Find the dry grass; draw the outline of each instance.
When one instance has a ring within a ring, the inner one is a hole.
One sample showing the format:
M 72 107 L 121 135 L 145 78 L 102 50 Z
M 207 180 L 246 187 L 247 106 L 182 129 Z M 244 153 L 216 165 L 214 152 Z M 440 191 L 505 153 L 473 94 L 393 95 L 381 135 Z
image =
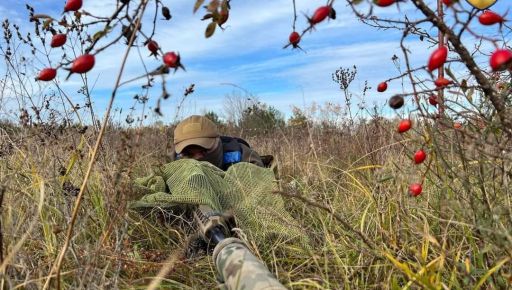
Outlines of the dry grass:
M 284 285 L 292 289 L 396 289 L 400 288 L 457 289 L 485 289 L 510 287 L 512 268 L 510 153 L 494 154 L 497 142 L 487 146 L 477 144 L 502 137 L 469 138 L 474 133 L 484 134 L 471 126 L 457 131 L 442 125 L 418 124 L 415 131 L 403 135 L 395 134 L 388 121 L 382 120 L 340 128 L 289 128 L 260 136 L 247 136 L 247 140 L 262 154 L 271 153 L 277 157 L 283 198 L 287 199 L 288 209 L 297 219 L 314 242 L 314 250 L 308 251 L 272 243 L 255 251 Z M 127 202 L 140 196 L 131 186 L 132 178 L 147 174 L 151 169 L 167 160 L 172 129 L 168 128 L 118 129 L 109 127 L 80 210 L 72 241 L 61 271 L 61 287 L 68 288 L 146 288 L 165 265 L 170 270 L 159 286 L 166 289 L 212 289 L 216 287 L 215 270 L 209 255 L 185 260 L 183 253 L 191 229 L 166 222 L 165 214 L 154 214 L 145 219 L 126 210 Z M 62 245 L 77 190 L 83 177 L 96 135 L 90 128 L 82 135 L 79 128 L 57 131 L 51 127 L 47 135 L 39 128 L 21 128 L 2 125 L 1 136 L 0 183 L 4 191 L 1 222 L 3 238 L 2 288 L 39 289 L 43 286 Z M 430 152 L 427 164 L 413 165 L 409 157 L 415 149 L 423 146 Z M 409 182 L 424 180 L 424 193 L 415 199 L 406 193 Z M 240 134 L 238 128 L 225 128 L 225 133 Z

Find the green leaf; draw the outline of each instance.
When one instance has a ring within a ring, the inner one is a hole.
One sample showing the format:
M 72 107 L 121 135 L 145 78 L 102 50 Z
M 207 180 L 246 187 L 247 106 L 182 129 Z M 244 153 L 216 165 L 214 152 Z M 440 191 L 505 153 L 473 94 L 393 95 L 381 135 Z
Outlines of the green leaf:
M 500 261 L 492 268 L 485 273 L 480 279 L 477 284 L 473 289 L 480 289 L 486 281 L 492 274 L 498 270 L 506 263 L 510 261 L 510 257 L 506 257 Z
M 205 37 L 208 38 L 212 36 L 214 34 L 216 26 L 217 26 L 216 22 L 211 22 L 207 27 L 205 33 Z
M 96 32 L 93 36 L 92 38 L 94 42 L 95 41 L 100 38 L 106 35 L 106 32 L 103 30 Z
M 105 27 L 105 29 L 99 31 L 94 34 L 92 38 L 93 40 L 94 41 L 95 41 L 100 38 L 101 38 L 111 31 L 113 29 L 109 26 Z

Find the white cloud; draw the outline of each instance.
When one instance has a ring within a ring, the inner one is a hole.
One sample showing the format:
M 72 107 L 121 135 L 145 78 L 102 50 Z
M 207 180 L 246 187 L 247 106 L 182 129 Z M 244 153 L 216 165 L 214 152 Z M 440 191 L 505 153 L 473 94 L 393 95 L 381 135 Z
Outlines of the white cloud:
M 390 59 L 395 54 L 402 58 L 399 46 L 400 33 L 391 30 L 379 31 L 359 22 L 343 1 L 334 3 L 338 16 L 336 20 L 319 24 L 315 32 L 306 34 L 301 43 L 305 51 L 282 49 L 292 29 L 293 9 L 289 0 L 262 1 L 232 1 L 232 11 L 225 31 L 219 30 L 209 40 L 203 37 L 207 22 L 201 20 L 203 9 L 194 15 L 192 11 L 193 1 L 181 0 L 167 3 L 173 16 L 172 21 L 164 21 L 158 16 L 155 38 L 165 51 L 179 51 L 187 69 L 168 76 L 168 88 L 174 97 L 164 103 L 164 109 L 171 111 L 187 86 L 192 83 L 196 83 L 196 91 L 187 101 L 193 111 L 199 112 L 206 108 L 222 109 L 223 96 L 232 92 L 234 88 L 221 83 L 232 83 L 244 88 L 259 96 L 264 101 L 286 112 L 292 104 L 300 104 L 315 101 L 340 100 L 341 94 L 337 84 L 332 81 L 331 74 L 341 66 L 346 68 L 356 64 L 358 68 L 358 78 L 350 88 L 355 92 L 359 92 L 366 79 L 372 87 L 382 80 L 398 74 Z M 114 84 L 126 46 L 122 44 L 107 49 L 97 56 L 96 68 L 88 75 L 90 83 L 96 82 L 94 98 L 97 111 L 101 111 L 107 102 Z M 130 53 L 122 80 L 127 80 L 145 73 L 137 51 L 133 49 Z M 430 50 L 425 43 L 411 40 L 407 42 L 412 52 L 411 58 L 414 66 L 425 64 Z M 296 1 L 298 15 L 297 30 L 301 31 L 306 25 L 303 12 L 311 15 L 317 6 L 324 5 L 326 1 Z M 106 16 L 113 11 L 115 1 L 89 0 L 84 2 L 84 9 L 91 13 Z M 131 106 L 133 94 L 141 92 L 140 86 L 144 80 L 122 87 L 115 104 L 126 108 Z M 78 101 L 81 97 L 76 92 L 81 83 L 80 77 L 75 75 L 61 85 Z M 399 81 L 394 81 L 386 94 L 369 94 L 369 101 L 384 101 L 390 94 L 403 91 Z M 146 11 L 143 28 L 146 34 L 150 34 L 155 2 L 151 2 Z M 14 15 L 26 17 L 21 4 L 15 1 L 16 9 L 7 10 L 0 5 L 0 15 L 10 17 Z M 144 46 L 139 48 L 148 70 L 156 68 L 162 61 L 146 57 L 149 53 Z M 397 15 L 395 7 L 374 10 L 379 16 L 392 17 Z M 401 5 L 401 14 L 413 15 L 417 13 L 410 3 Z M 60 10 L 57 6 L 42 2 L 37 4 L 41 10 L 54 11 Z M 150 104 L 154 104 L 160 88 L 158 82 L 150 92 L 151 97 Z M 60 56 L 60 50 L 53 50 L 51 57 L 56 63 Z M 20 23 L 25 25 L 26 30 L 32 26 L 24 18 Z M 63 80 L 66 73 L 59 70 L 59 79 Z

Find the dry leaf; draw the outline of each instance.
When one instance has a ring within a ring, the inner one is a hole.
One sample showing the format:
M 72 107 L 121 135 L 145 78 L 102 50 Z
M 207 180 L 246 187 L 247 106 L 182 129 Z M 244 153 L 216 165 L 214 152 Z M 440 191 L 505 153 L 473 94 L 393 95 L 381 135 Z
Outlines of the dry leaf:
M 217 26 L 216 22 L 211 22 L 207 27 L 205 33 L 205 37 L 208 38 L 212 36 L 214 34 L 216 26 Z
M 204 0 L 196 0 L 195 5 L 194 3 L 193 13 L 195 13 L 200 7 L 204 2 Z

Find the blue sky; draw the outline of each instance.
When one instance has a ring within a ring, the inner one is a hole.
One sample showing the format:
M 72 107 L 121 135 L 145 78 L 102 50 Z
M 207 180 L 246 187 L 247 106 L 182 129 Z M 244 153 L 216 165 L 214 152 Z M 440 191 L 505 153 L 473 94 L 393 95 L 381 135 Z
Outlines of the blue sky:
M 332 72 L 341 67 L 358 66 L 358 75 L 350 89 L 358 97 L 366 80 L 373 88 L 366 98 L 367 104 L 383 105 L 392 94 L 404 91 L 399 80 L 391 83 L 387 92 L 378 94 L 375 89 L 378 82 L 399 74 L 391 59 L 394 54 L 402 58 L 399 47 L 400 33 L 392 30 L 377 30 L 360 22 L 343 1 L 336 1 L 337 19 L 319 24 L 314 32 L 306 34 L 301 43 L 303 50 L 282 49 L 292 29 L 293 9 L 291 0 L 246 1 L 238 0 L 231 1 L 232 10 L 225 31 L 217 30 L 213 37 L 206 40 L 203 36 L 207 22 L 201 21 L 202 9 L 195 16 L 192 12 L 193 1 L 187 0 L 164 1 L 169 7 L 173 16 L 171 21 L 158 20 L 155 39 L 165 51 L 178 51 L 187 70 L 177 72 L 167 77 L 171 98 L 162 103 L 163 121 L 167 123 L 174 114 L 184 89 L 194 82 L 196 90 L 185 102 L 181 115 L 185 115 L 213 110 L 222 116 L 226 116 L 223 104 L 226 95 L 237 94 L 244 95 L 243 91 L 226 84 L 233 84 L 246 90 L 264 102 L 275 107 L 289 116 L 292 105 L 303 107 L 315 102 L 321 104 L 325 102 L 343 103 L 343 97 L 338 85 L 332 81 Z M 101 114 L 107 105 L 126 45 L 119 45 L 110 48 L 97 56 L 95 69 L 88 75 L 89 80 L 94 82 L 93 99 L 95 110 Z M 3 0 L 0 4 L 0 18 L 9 18 L 11 22 L 20 25 L 25 32 L 31 29 L 23 0 Z M 412 53 L 411 58 L 413 66 L 425 65 L 432 48 L 428 44 L 412 37 L 406 42 Z M 140 86 L 143 82 L 134 82 L 119 91 L 114 106 L 126 111 L 133 105 L 133 94 L 142 93 Z M 400 6 L 400 13 L 397 7 L 378 8 L 373 12 L 379 16 L 390 18 L 408 17 L 414 18 L 418 15 L 412 4 L 405 3 Z M 318 6 L 324 5 L 326 1 L 296 0 L 298 13 L 297 30 L 306 28 L 306 20 L 302 13 L 311 15 Z M 97 15 L 109 15 L 114 8 L 115 1 L 84 0 L 83 9 Z M 37 13 L 44 13 L 58 17 L 65 1 L 30 1 Z M 132 51 L 122 80 L 127 80 L 144 73 L 137 49 Z M 59 71 L 58 81 L 76 102 L 83 103 L 82 98 L 74 93 L 79 87 L 80 76 L 74 75 L 65 83 L 65 71 Z M 140 51 L 146 66 L 151 69 L 161 64 L 161 60 L 148 57 L 146 47 L 141 47 Z M 160 92 L 158 83 L 150 93 L 148 106 L 154 106 Z M 499 0 L 493 10 L 503 13 L 510 5 L 509 1 Z M 59 61 L 60 51 L 55 49 L 51 55 L 53 65 Z M 48 66 L 48 60 L 34 61 L 37 69 Z M 149 19 L 153 17 L 154 7 L 150 6 L 144 16 Z M 471 45 L 474 39 L 468 37 L 464 40 Z M 156 116 L 150 116 L 148 122 L 156 120 Z M 151 29 L 148 24 L 143 27 L 147 32 Z M 426 1 L 433 7 L 435 1 Z M 472 26 L 479 26 L 475 20 Z M 495 28 L 488 33 L 496 33 Z M 141 106 L 135 107 L 139 113 Z M 435 34 L 435 29 L 429 32 Z

